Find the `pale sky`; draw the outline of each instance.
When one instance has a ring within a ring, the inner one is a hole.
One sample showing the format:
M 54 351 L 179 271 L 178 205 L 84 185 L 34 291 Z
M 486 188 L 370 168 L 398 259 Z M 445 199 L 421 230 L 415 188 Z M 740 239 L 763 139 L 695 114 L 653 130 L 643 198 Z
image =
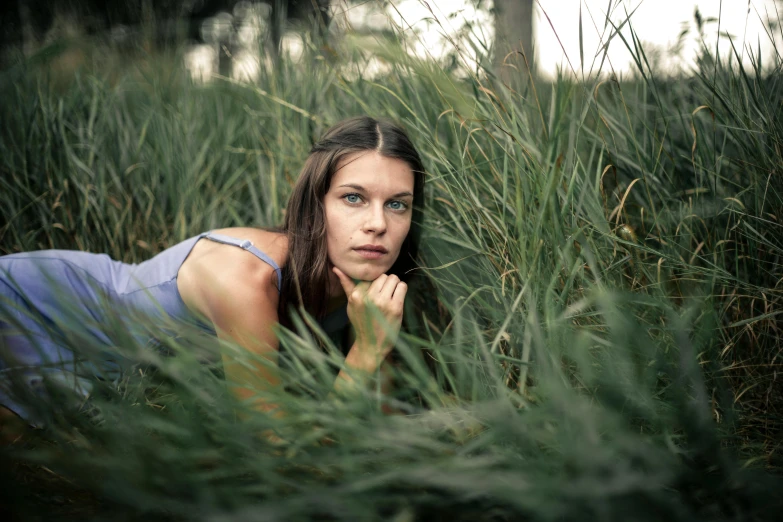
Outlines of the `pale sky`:
M 639 39 L 646 43 L 645 52 L 658 46 L 662 51 L 662 64 L 666 67 L 693 63 L 693 58 L 700 45 L 693 14 L 697 6 L 703 19 L 718 18 L 720 11 L 720 31 L 735 37 L 735 46 L 741 51 L 743 40 L 755 50 L 760 46 L 763 57 L 769 58 L 774 50 L 761 20 L 770 17 L 783 20 L 783 2 L 779 6 L 776 15 L 775 0 L 647 0 L 612 0 L 611 20 L 617 25 L 631 13 L 631 23 Z M 609 37 L 611 26 L 604 33 L 604 22 L 609 0 L 540 0 L 535 5 L 534 29 L 539 71 L 545 76 L 553 76 L 557 67 L 580 72 L 579 35 L 580 5 L 583 26 L 584 68 L 588 72 L 595 56 L 602 45 L 600 34 Z M 492 18 L 485 12 L 476 12 L 469 0 L 393 0 L 398 12 L 390 8 L 389 13 L 399 24 L 399 13 L 419 34 L 420 41 L 413 50 L 418 54 L 431 53 L 435 56 L 448 44 L 443 36 L 444 29 L 460 27 L 463 17 L 473 20 L 487 38 L 492 39 Z M 631 58 L 620 38 L 615 37 L 609 46 L 608 60 L 617 73 L 630 70 Z M 687 27 L 692 31 L 684 38 L 680 60 L 670 60 L 666 50 L 675 44 L 681 31 Z M 714 51 L 718 29 L 718 22 L 707 22 L 704 28 L 706 44 Z M 719 49 L 724 57 L 731 49 L 728 39 L 722 38 Z M 431 21 L 432 15 L 427 6 L 444 22 L 445 28 Z M 622 32 L 630 42 L 630 32 L 627 27 Z M 781 34 L 778 28 L 776 39 L 781 44 Z M 448 18 L 452 13 L 459 13 L 455 18 Z M 600 58 L 595 61 L 595 68 L 600 62 Z
M 610 18 L 617 24 L 627 17 L 626 13 L 632 13 L 630 20 L 634 30 L 641 41 L 649 44 L 645 48 L 659 47 L 663 52 L 663 58 L 668 58 L 666 50 L 675 44 L 683 28 L 691 28 L 684 40 L 680 60 L 663 59 L 664 65 L 691 64 L 700 45 L 693 12 L 697 6 L 704 20 L 715 18 L 704 26 L 704 43 L 714 51 L 717 40 L 719 12 L 721 34 L 728 33 L 734 40 L 738 52 L 742 54 L 744 42 L 756 51 L 760 45 L 762 55 L 768 63 L 773 47 L 761 21 L 769 15 L 776 19 L 775 0 L 723 0 L 722 5 L 720 0 L 627 0 L 620 2 L 612 2 L 615 7 Z M 579 41 L 579 11 L 581 2 L 584 39 L 585 71 L 589 70 L 592 61 L 601 45 L 599 34 L 603 29 L 608 0 L 541 0 L 536 17 L 537 54 L 542 71 L 552 75 L 558 66 L 569 69 L 566 54 L 575 70 L 580 70 Z M 608 58 L 617 72 L 630 69 L 631 58 L 622 41 L 617 37 L 610 43 Z M 731 50 L 729 38 L 720 38 L 719 53 L 726 57 Z M 626 28 L 623 33 L 630 42 L 630 31 Z M 783 19 L 782 4 L 777 11 Z M 776 40 L 781 43 L 779 29 Z M 745 64 L 749 63 L 745 51 Z M 595 67 L 601 62 L 597 58 Z M 559 36 L 562 47 L 555 34 Z

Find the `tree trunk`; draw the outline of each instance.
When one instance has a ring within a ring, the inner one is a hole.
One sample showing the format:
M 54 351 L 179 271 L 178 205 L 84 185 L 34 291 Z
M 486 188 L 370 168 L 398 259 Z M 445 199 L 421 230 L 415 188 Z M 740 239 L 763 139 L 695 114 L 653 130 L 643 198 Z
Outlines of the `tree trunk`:
M 501 81 L 515 89 L 521 88 L 528 83 L 530 77 L 535 75 L 535 55 L 533 47 L 533 14 L 534 0 L 494 0 L 495 35 L 494 63 L 496 72 Z

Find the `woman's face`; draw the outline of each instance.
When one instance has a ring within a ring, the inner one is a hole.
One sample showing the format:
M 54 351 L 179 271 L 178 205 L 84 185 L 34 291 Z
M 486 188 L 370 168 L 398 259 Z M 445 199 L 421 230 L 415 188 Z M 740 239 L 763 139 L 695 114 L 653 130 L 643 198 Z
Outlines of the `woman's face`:
M 370 282 L 389 270 L 399 256 L 402 245 L 409 232 L 411 224 L 414 186 L 414 175 L 407 162 L 386 157 L 375 151 L 367 151 L 349 155 L 339 163 L 324 199 L 328 258 L 331 264 L 353 278 Z M 335 290 L 341 290 L 338 283 Z

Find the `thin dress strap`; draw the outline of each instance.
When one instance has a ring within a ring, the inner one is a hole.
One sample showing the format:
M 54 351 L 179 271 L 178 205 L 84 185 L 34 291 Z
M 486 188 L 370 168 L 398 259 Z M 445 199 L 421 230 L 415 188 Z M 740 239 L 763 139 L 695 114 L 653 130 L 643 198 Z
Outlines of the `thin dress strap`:
M 224 235 L 211 232 L 207 232 L 203 237 L 216 242 L 236 246 L 249 252 L 268 264 L 273 267 L 277 275 L 277 283 L 278 291 L 280 291 L 282 286 L 282 279 L 281 270 L 272 258 L 254 246 L 250 240 L 244 240 Z

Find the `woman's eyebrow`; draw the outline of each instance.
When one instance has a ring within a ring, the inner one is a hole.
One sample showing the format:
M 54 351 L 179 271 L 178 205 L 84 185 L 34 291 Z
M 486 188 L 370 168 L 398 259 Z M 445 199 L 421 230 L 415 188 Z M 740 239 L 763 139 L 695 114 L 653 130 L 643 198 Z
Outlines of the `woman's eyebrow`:
M 368 190 L 360 185 L 356 184 L 345 184 L 338 187 L 339 188 L 346 187 L 365 192 Z M 410 192 L 406 191 L 395 194 L 390 197 L 395 198 L 399 198 L 408 196 L 412 197 L 414 195 Z

